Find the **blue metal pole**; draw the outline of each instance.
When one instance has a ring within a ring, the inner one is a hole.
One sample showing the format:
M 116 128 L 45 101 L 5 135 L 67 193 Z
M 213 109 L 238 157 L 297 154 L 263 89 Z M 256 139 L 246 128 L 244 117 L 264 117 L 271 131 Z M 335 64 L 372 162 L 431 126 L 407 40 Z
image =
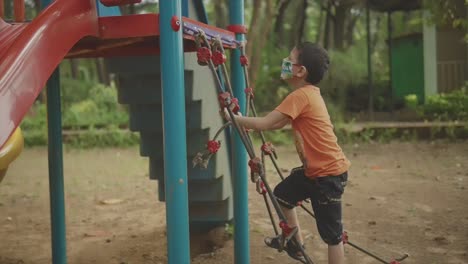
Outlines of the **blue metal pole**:
M 247 158 L 246 151 L 238 134 L 234 134 L 233 155 L 234 195 L 234 256 L 236 264 L 245 264 L 250 263 L 250 249 L 249 230 L 248 207 L 248 193 Z M 246 109 L 246 99 L 244 91 L 245 87 L 245 82 L 242 68 L 240 64 L 240 50 L 234 50 L 231 55 L 231 79 L 234 95 L 239 101 L 241 109 Z M 229 0 L 230 20 L 230 24 L 235 25 L 244 25 L 244 0 Z M 236 39 L 242 41 L 243 39 L 243 34 L 237 34 Z
M 163 108 L 164 157 L 165 181 L 166 207 L 167 239 L 168 257 L 168 264 L 181 264 L 190 263 L 188 208 L 188 198 L 187 175 L 186 126 L 184 84 L 184 64 L 182 36 L 182 29 L 175 31 L 171 26 L 171 18 L 175 16 L 181 19 L 182 6 L 181 5 L 181 0 L 166 0 L 159 2 L 160 6 L 160 35 L 162 88 Z
M 64 189 L 63 164 L 62 137 L 62 131 L 60 87 L 60 73 L 58 67 L 50 77 L 47 83 L 47 107 L 48 129 L 48 156 L 49 178 L 50 205 L 51 223 L 52 249 L 52 264 L 67 264 L 66 241 L 65 206 Z M 41 0 L 41 9 L 47 7 L 51 2 L 51 0 Z
M 48 128 L 48 155 L 49 177 L 50 200 L 52 247 L 52 263 L 57 264 L 63 264 L 67 263 L 66 248 L 65 206 L 64 189 L 63 164 L 62 139 L 61 109 L 60 94 L 60 88 L 59 69 L 54 71 L 47 84 L 47 106 Z

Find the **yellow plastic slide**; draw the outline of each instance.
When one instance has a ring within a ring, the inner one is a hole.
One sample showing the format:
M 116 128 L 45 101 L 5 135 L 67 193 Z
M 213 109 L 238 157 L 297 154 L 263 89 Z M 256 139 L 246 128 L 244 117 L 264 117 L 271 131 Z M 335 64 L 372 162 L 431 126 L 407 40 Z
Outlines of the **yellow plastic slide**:
M 10 137 L 4 145 L 0 150 L 0 183 L 6 174 L 9 165 L 18 157 L 22 150 L 24 145 L 24 139 L 21 130 L 18 126 L 17 128 Z

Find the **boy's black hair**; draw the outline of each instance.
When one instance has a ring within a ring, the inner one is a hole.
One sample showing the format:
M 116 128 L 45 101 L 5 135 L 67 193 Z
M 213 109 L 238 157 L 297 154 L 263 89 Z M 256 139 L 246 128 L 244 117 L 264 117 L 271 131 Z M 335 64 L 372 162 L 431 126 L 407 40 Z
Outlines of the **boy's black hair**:
M 328 54 L 326 50 L 319 45 L 311 42 L 304 42 L 295 46 L 298 51 L 298 62 L 306 68 L 308 73 L 306 81 L 314 85 L 318 84 L 323 78 L 328 69 L 330 63 Z

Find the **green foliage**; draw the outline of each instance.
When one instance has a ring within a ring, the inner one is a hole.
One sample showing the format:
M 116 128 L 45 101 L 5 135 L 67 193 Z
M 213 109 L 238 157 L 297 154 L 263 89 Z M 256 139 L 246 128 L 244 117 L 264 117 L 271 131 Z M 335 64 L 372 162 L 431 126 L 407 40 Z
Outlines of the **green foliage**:
M 468 33 L 466 33 L 468 29 L 468 19 L 466 15 L 466 10 L 468 7 L 468 0 L 461 1 L 459 0 L 424 0 L 424 6 L 429 10 L 431 15 L 427 19 L 428 21 L 436 24 L 442 26 L 450 26 L 455 29 L 459 29 L 464 30 L 465 34 L 464 41 L 468 43 Z
M 83 148 L 119 146 L 124 147 L 134 145 L 139 142 L 139 138 L 137 134 L 121 130 L 120 127 L 128 124 L 128 114 L 122 106 L 117 103 L 117 93 L 115 88 L 102 85 L 95 85 L 90 89 L 85 92 L 85 88 L 77 87 L 84 90 L 77 92 L 72 96 L 68 97 L 70 104 L 63 107 L 63 127 L 66 129 L 64 138 L 64 142 L 71 146 Z M 47 110 L 45 105 L 38 103 L 31 108 L 30 112 L 23 120 L 21 126 L 24 132 L 25 142 L 26 146 L 47 145 Z M 93 129 L 99 127 L 103 129 Z
M 91 148 L 114 147 L 125 147 L 134 146 L 139 143 L 139 137 L 138 133 L 126 131 L 116 128 L 110 128 L 112 129 L 100 130 L 91 129 L 78 131 L 73 134 L 68 134 L 65 132 L 63 140 L 66 145 L 75 148 Z M 26 147 L 37 146 L 42 146 L 47 145 L 48 141 L 46 128 L 41 130 L 24 130 L 23 133 Z
M 283 48 L 277 48 L 275 45 L 276 41 L 269 41 L 266 46 L 262 56 L 262 60 L 263 64 L 259 71 L 255 85 L 255 102 L 259 111 L 270 111 L 279 104 L 284 97 L 291 91 L 288 86 L 284 81 L 280 80 L 281 68 L 281 63 L 283 58 L 287 57 L 290 51 Z
M 63 123 L 65 127 L 79 128 L 85 126 L 100 126 L 113 125 L 120 126 L 128 124 L 128 115 L 123 108 L 117 102 L 117 93 L 115 88 L 102 85 L 97 85 L 88 91 L 87 99 L 73 104 L 69 108 L 65 110 Z
M 68 108 L 71 104 L 79 102 L 84 100 L 88 98 L 88 94 L 90 89 L 96 84 L 90 81 L 77 80 L 70 78 L 61 78 L 61 85 L 62 89 L 61 96 L 62 106 L 64 109 Z
M 404 97 L 405 103 L 405 105 L 411 109 L 415 109 L 417 108 L 419 104 L 419 100 L 417 95 L 415 94 L 409 94 L 411 95 L 407 95 Z
M 66 140 L 67 144 L 73 147 L 82 148 L 91 148 L 114 147 L 127 147 L 137 145 L 139 142 L 139 134 L 127 131 L 123 131 L 117 128 L 110 128 L 112 129 L 100 130 L 96 130 L 92 129 L 88 130 L 84 133 L 80 133 L 74 136 L 70 137 Z
M 421 106 L 421 110 L 423 117 L 432 120 L 445 120 L 443 121 L 451 120 L 468 121 L 468 94 L 465 89 L 461 89 L 447 94 L 440 94 L 427 97 L 427 102 Z

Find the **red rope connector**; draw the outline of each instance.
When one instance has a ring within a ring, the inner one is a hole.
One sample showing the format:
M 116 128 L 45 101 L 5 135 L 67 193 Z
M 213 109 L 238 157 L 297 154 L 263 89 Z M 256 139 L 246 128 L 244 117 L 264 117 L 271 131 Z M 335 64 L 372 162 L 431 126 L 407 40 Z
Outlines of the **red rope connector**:
M 249 61 L 247 57 L 245 55 L 241 55 L 240 58 L 240 62 L 242 66 L 247 66 L 249 65 Z
M 389 263 L 391 264 L 402 264 L 398 261 L 394 260 Z
M 231 98 L 231 96 L 229 92 L 223 92 L 218 95 L 218 98 L 221 108 L 228 107 L 229 107 L 234 114 L 236 114 L 238 113 L 240 109 L 239 102 L 237 98 Z
M 252 87 L 249 87 L 244 90 L 244 92 L 247 94 L 245 95 L 250 95 L 253 99 L 254 95 L 254 92 Z
M 280 221 L 279 226 L 282 230 L 283 234 L 285 237 L 289 236 L 294 229 L 295 228 L 291 228 L 285 221 Z
M 343 244 L 347 244 L 349 239 L 349 238 L 348 234 L 345 230 L 342 235 L 342 238 Z
M 212 53 L 210 49 L 206 47 L 199 47 L 197 51 L 197 60 L 199 65 L 203 66 L 207 65 L 212 57 Z
M 261 181 L 260 184 L 260 190 L 262 195 L 266 194 L 267 192 L 267 190 L 263 181 Z
M 261 159 L 258 157 L 254 157 L 256 158 L 251 159 L 248 164 L 251 170 L 251 181 L 253 182 L 257 182 L 260 176 L 263 172 L 263 165 Z
M 237 114 L 238 113 L 240 109 L 239 102 L 237 98 L 232 98 L 230 108 L 231 106 L 231 111 L 232 109 L 233 113 Z
M 221 144 L 221 142 L 219 141 L 214 140 L 210 140 L 208 141 L 206 146 L 208 151 L 212 154 L 213 154 L 217 153 L 220 148 Z
M 302 206 L 302 201 L 298 201 L 296 205 L 297 206 Z
M 229 106 L 230 100 L 229 101 L 230 97 L 231 97 L 229 92 L 223 92 L 218 95 L 218 99 L 220 104 L 222 108 Z
M 261 147 L 262 152 L 266 155 L 272 155 L 275 151 L 275 149 L 272 143 L 271 142 L 268 142 L 264 143 Z
M 214 51 L 212 55 L 212 59 L 215 66 L 218 66 L 224 64 L 226 61 L 226 55 L 220 51 Z
M 256 158 L 251 159 L 248 164 L 251 170 L 251 172 L 260 174 L 261 173 L 263 168 L 261 159 L 258 157 L 254 157 Z

